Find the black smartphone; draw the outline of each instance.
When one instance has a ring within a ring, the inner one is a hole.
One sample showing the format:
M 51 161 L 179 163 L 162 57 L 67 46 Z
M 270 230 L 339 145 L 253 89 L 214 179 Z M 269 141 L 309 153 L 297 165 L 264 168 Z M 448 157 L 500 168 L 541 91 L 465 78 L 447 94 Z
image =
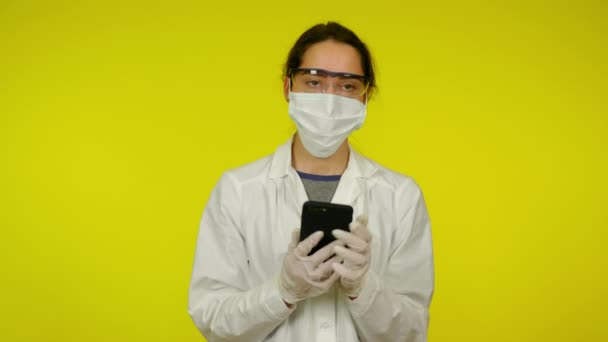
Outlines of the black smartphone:
M 353 208 L 348 205 L 337 204 L 325 202 L 308 201 L 303 204 L 301 227 L 300 241 L 305 239 L 316 231 L 323 231 L 324 235 L 319 244 L 312 249 L 309 255 L 313 254 L 318 250 L 335 240 L 331 232 L 334 228 L 349 231 L 349 224 L 352 222 Z

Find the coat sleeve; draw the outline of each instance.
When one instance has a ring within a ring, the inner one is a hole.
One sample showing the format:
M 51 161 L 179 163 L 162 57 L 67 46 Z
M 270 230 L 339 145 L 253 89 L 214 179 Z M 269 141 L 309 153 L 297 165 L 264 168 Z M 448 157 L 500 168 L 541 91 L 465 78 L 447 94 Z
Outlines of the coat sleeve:
M 409 178 L 397 195 L 397 213 L 396 224 L 395 241 L 392 242 L 391 253 L 386 270 L 383 274 L 376 274 L 369 270 L 366 284 L 359 297 L 352 301 L 348 300 L 351 313 L 355 322 L 359 337 L 363 341 L 396 341 L 419 342 L 426 341 L 429 319 L 429 309 L 434 287 L 434 269 L 430 223 L 425 203 L 420 188 Z
M 239 211 L 241 207 L 240 196 L 235 180 L 228 174 L 224 174 L 214 189 L 204 211 L 200 226 L 189 292 L 188 311 L 194 323 L 209 342 L 226 341 L 261 341 L 275 329 L 292 312 L 284 303 L 278 291 L 275 279 L 270 279 L 256 287 L 250 288 L 247 281 L 248 259 L 244 242 L 239 227 L 241 220 Z

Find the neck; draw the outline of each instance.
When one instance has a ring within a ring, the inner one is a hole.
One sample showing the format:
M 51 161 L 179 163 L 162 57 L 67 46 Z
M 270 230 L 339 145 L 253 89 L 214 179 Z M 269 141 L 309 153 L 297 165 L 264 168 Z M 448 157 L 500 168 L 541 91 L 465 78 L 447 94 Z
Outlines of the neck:
M 298 171 L 306 173 L 321 175 L 339 175 L 343 174 L 347 166 L 349 158 L 349 149 L 347 139 L 343 142 L 334 154 L 326 158 L 319 158 L 314 156 L 307 151 L 303 145 L 297 133 L 295 134 L 292 146 L 292 166 Z

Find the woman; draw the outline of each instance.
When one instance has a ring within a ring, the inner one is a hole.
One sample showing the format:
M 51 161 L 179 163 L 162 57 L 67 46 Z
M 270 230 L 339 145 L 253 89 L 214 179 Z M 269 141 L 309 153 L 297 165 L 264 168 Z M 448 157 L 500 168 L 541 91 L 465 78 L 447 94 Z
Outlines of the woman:
M 362 125 L 366 114 L 366 104 L 376 87 L 372 58 L 367 48 L 352 31 L 334 22 L 317 25 L 304 32 L 290 51 L 284 70 L 284 91 L 289 114 L 296 124 L 297 133 L 272 155 L 237 169 L 224 173 L 212 193 L 202 218 L 189 296 L 189 312 L 195 324 L 209 341 L 425 341 L 428 327 L 428 311 L 433 291 L 433 261 L 429 219 L 421 191 L 412 179 L 387 169 L 360 155 L 349 147 L 347 136 Z M 350 226 L 350 232 L 336 230 L 332 232 L 336 240 L 308 257 L 308 253 L 321 241 L 323 233 L 318 232 L 299 242 L 299 230 L 291 231 L 300 225 L 302 204 L 310 199 L 351 205 L 357 218 Z

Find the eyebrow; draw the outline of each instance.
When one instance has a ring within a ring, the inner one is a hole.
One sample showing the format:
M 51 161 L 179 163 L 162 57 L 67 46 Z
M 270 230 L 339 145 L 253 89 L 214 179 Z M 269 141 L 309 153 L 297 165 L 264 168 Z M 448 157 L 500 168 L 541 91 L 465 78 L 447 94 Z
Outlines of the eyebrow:
M 346 78 L 359 78 L 366 79 L 366 76 L 361 75 L 353 73 L 345 72 L 335 72 L 323 69 L 317 68 L 297 68 L 294 70 L 298 71 L 302 71 L 307 72 L 312 75 L 317 75 L 318 72 L 324 73 L 329 75 L 333 77 Z

